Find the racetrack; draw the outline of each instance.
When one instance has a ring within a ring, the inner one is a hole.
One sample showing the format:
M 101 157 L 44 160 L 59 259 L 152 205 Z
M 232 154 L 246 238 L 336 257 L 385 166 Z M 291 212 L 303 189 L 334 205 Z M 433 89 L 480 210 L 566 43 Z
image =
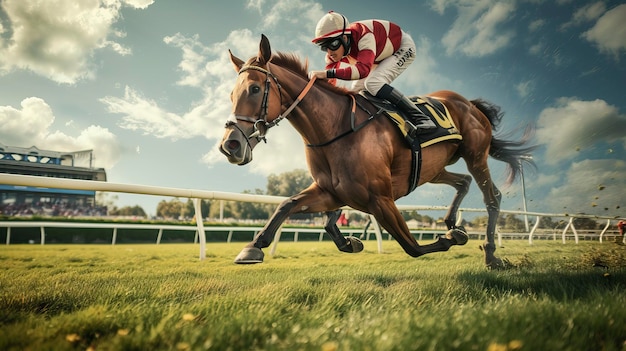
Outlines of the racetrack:
M 207 260 L 198 261 L 196 244 L 143 245 L 13 245 L 0 247 L 0 297 L 0 349 L 10 349 L 182 350 L 440 350 L 448 349 L 477 350 L 623 350 L 626 340 L 626 308 L 623 297 L 626 290 L 626 248 L 612 243 L 539 241 L 531 247 L 526 241 L 507 240 L 495 254 L 512 262 L 512 268 L 504 271 L 488 271 L 483 267 L 479 241 L 472 240 L 465 246 L 415 259 L 407 255 L 393 242 L 385 243 L 385 253 L 379 255 L 373 242 L 367 242 L 365 251 L 358 254 L 339 253 L 331 242 L 280 243 L 276 256 L 259 265 L 236 265 L 231 262 L 242 247 L 242 243 L 207 245 Z

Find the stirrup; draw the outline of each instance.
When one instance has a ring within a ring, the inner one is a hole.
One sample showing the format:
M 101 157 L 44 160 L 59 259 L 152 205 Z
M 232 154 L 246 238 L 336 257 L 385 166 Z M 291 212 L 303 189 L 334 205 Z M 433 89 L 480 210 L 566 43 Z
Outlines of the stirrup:
M 413 126 L 418 132 L 421 131 L 425 131 L 432 130 L 437 128 L 436 124 L 429 119 L 425 120 L 417 120 L 417 124 L 413 125 Z

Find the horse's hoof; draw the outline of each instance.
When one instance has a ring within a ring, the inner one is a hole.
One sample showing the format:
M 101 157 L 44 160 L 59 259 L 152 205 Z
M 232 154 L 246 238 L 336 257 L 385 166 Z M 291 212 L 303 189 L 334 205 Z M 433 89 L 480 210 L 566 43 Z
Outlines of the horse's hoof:
M 494 256 L 489 262 L 486 262 L 486 265 L 487 269 L 492 270 L 502 270 L 506 269 L 511 268 L 511 266 L 510 262 L 506 261 Z
M 469 238 L 466 232 L 463 227 L 457 227 L 450 230 L 446 233 L 446 238 L 452 240 L 455 245 L 464 245 L 468 242 Z
M 357 253 L 363 251 L 364 247 L 364 246 L 361 240 L 355 237 L 347 237 L 348 243 L 349 241 L 351 248 L 352 246 L 352 253 Z
M 364 247 L 362 243 L 358 238 L 349 236 L 351 237 L 345 237 L 346 241 L 346 243 L 343 247 L 338 247 L 341 252 L 352 253 L 357 253 L 362 251 Z
M 235 259 L 233 263 L 240 264 L 251 264 L 262 263 L 264 258 L 264 254 L 262 250 L 258 248 L 254 247 L 251 248 L 247 247 L 241 251 Z

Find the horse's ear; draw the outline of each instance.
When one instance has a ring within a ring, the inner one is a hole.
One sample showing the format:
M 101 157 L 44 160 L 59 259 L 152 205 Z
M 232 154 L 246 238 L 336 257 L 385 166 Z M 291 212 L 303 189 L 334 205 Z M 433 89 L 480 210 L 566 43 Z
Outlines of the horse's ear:
M 265 64 L 270 61 L 271 55 L 271 50 L 270 43 L 267 37 L 263 34 L 262 35 L 260 45 L 259 53 L 258 55 L 258 59 L 260 63 Z
M 232 53 L 229 48 L 229 50 L 228 50 L 230 57 L 230 59 L 234 67 L 236 72 L 239 72 L 241 69 L 244 63 L 242 60 L 232 54 Z

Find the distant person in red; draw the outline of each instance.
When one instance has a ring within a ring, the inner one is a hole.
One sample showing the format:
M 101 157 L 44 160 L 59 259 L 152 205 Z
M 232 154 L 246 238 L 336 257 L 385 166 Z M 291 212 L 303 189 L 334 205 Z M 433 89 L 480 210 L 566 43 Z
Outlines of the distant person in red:
M 624 235 L 626 231 L 626 221 L 622 220 L 620 220 L 617 225 L 617 227 L 619 231 L 620 237 L 615 239 L 617 242 L 621 242 L 624 243 Z
M 339 218 L 337 222 L 338 222 L 340 226 L 346 226 L 350 223 L 348 223 L 348 219 L 344 213 L 342 213 Z

